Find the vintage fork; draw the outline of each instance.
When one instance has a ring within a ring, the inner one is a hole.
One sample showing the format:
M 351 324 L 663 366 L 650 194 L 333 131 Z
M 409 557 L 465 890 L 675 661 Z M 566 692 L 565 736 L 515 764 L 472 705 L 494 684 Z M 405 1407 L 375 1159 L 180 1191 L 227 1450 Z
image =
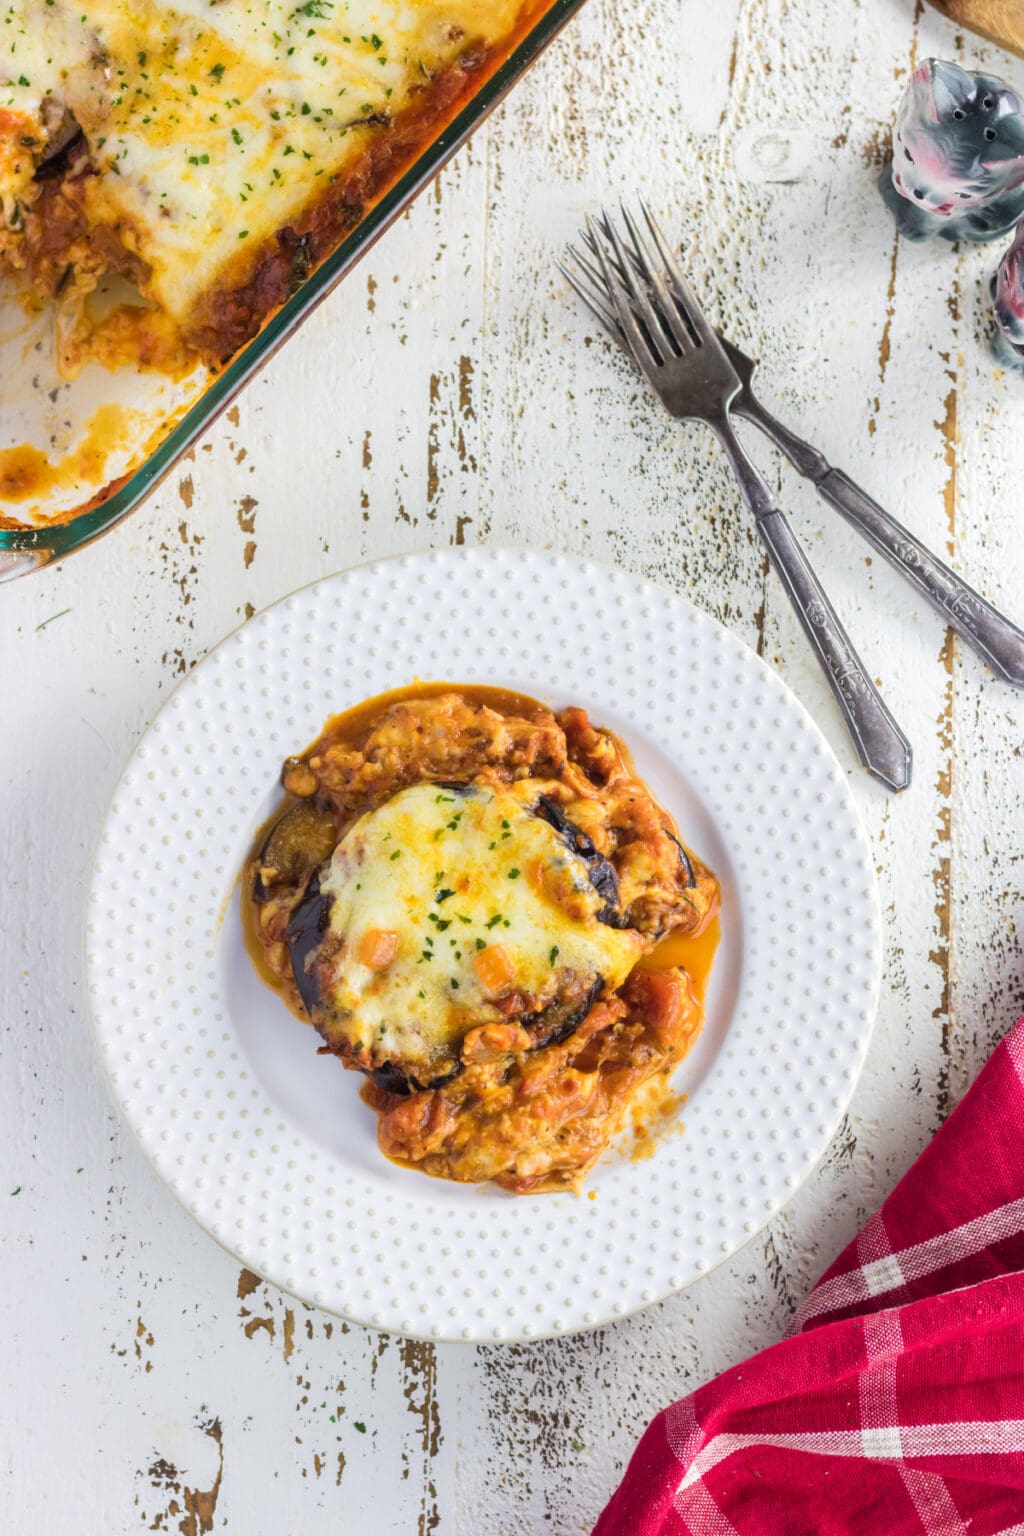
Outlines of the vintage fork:
M 864 766 L 891 789 L 900 791 L 911 782 L 912 749 L 875 688 L 783 512 L 735 434 L 728 412 L 744 388 L 718 337 L 705 318 L 656 223 L 645 206 L 641 207 L 661 263 L 660 268 L 630 213 L 623 207 L 623 217 L 633 249 L 631 258 L 607 213 L 599 225 L 587 217 L 587 238 L 599 265 L 598 273 L 574 247 L 570 253 L 597 292 L 591 292 L 574 272 L 559 264 L 574 289 L 606 324 L 613 319 L 631 354 L 672 416 L 704 421 L 716 433 L 762 539 L 817 656 Z
M 927 600 L 942 620 L 983 658 L 995 674 L 1017 688 L 1024 688 L 1024 632 L 969 585 L 849 477 L 831 465 L 823 453 L 788 429 L 761 404 L 751 387 L 756 364 L 719 331 L 719 340 L 741 383 L 741 393 L 731 402 L 729 414 L 747 419 L 776 445 L 801 476 L 811 481 L 818 493 Z M 626 342 L 614 314 L 572 284 L 620 343 Z M 607 300 L 600 272 L 574 251 L 575 257 Z M 643 276 L 635 255 L 626 248 L 635 274 Z

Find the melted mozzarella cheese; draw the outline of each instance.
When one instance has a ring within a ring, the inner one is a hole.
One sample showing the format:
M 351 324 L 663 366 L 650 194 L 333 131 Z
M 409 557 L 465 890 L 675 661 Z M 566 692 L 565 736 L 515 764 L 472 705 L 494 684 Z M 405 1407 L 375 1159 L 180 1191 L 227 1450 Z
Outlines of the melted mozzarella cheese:
M 146 295 L 181 322 L 226 266 L 244 265 L 248 252 L 291 223 L 367 147 L 369 118 L 401 109 L 435 72 L 449 64 L 472 43 L 499 41 L 514 29 L 523 0 L 251 0 L 89 0 L 11 0 L 5 7 L 4 52 L 0 59 L 0 132 L 6 119 L 32 122 L 41 143 L 65 107 L 83 128 L 98 175 L 88 188 L 92 221 L 116 227 L 120 239 L 149 265 Z M 16 188 L 9 182 L 0 194 L 8 213 Z
M 601 978 L 612 990 L 622 983 L 643 951 L 644 941 L 634 930 L 614 930 L 596 918 L 604 903 L 590 882 L 586 865 L 549 824 L 524 804 L 529 785 L 497 793 L 483 787 L 466 792 L 421 784 L 405 790 L 357 822 L 339 844 L 319 888 L 330 900 L 329 930 L 341 943 L 321 981 L 321 1001 L 350 1043 L 367 1047 L 376 1059 L 428 1062 L 451 1051 L 471 1026 L 503 1018 L 492 991 L 481 980 L 475 959 L 498 944 L 506 953 L 510 989 L 526 994 L 537 1011 L 563 997 L 572 984 Z M 372 970 L 360 959 L 365 934 L 398 935 L 393 959 L 383 970 Z

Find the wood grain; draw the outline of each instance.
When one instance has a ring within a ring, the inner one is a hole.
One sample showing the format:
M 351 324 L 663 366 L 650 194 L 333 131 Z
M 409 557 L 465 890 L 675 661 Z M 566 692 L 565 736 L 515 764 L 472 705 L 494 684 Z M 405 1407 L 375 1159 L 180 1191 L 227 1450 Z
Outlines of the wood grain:
M 899 1 L 789 0 L 594 0 L 503 109 L 129 523 L 65 565 L 3 590 L 5 662 L 0 851 L 8 892 L 1 938 L 0 1015 L 7 1037 L 0 1095 L 6 1261 L 0 1283 L 11 1388 L 2 1395 L 6 1522 L 12 1530 L 82 1533 L 303 1531 L 308 1536 L 515 1536 L 588 1530 L 653 1412 L 781 1333 L 797 1300 L 915 1157 L 1024 1004 L 1021 802 L 1024 797 L 1024 700 L 993 679 L 776 457 L 752 440 L 917 753 L 914 787 L 894 801 L 859 770 L 813 662 L 707 434 L 672 424 L 572 302 L 551 261 L 586 209 L 635 186 L 683 237 L 694 276 L 717 317 L 762 363 L 763 396 L 996 601 L 1022 616 L 1024 548 L 1014 520 L 1024 469 L 1020 381 L 994 370 L 985 348 L 991 251 L 901 244 L 873 186 L 896 100 L 916 59 L 932 54 L 1000 73 L 1001 55 L 933 12 Z M 324 573 L 378 555 L 483 539 L 611 559 L 690 598 L 760 650 L 823 725 L 862 809 L 879 871 L 887 961 L 874 1044 L 845 1122 L 823 1161 L 761 1236 L 685 1293 L 597 1334 L 519 1348 L 414 1347 L 337 1323 L 260 1283 L 199 1232 L 151 1172 L 110 1107 L 90 1039 L 80 960 L 81 900 L 97 827 L 125 755 L 179 676 L 246 615 Z M 809 81 L 841 82 L 804 112 Z
M 1003 48 L 1024 56 L 1024 12 L 1017 0 L 929 0 L 941 13 L 956 24 L 977 33 Z

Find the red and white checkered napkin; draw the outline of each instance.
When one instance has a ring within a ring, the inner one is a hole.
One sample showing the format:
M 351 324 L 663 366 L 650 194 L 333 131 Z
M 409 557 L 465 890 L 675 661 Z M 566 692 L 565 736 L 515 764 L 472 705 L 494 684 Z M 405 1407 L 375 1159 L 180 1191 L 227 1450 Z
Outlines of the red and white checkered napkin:
M 966 1097 L 876 1215 L 812 1290 L 794 1320 L 791 1336 L 660 1413 L 648 1429 L 593 1536 L 969 1536 L 1024 1536 L 1024 1019 L 997 1049 Z

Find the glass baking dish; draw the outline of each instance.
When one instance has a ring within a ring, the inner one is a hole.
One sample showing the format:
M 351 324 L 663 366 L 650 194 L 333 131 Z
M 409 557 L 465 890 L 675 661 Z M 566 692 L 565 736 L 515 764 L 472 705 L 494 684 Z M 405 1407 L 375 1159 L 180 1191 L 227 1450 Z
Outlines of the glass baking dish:
M 69 453 L 76 501 L 69 511 L 54 493 L 52 507 L 34 506 L 35 526 L 0 528 L 0 580 L 24 574 L 71 554 L 121 521 L 160 483 L 183 454 L 457 150 L 585 1 L 552 0 L 432 141 L 376 199 L 361 221 L 217 376 L 200 373 L 177 383 L 125 367 L 112 373 L 92 365 L 73 383 L 42 377 L 51 348 L 46 311 L 32 320 L 13 299 L 0 309 L 0 374 L 3 378 L 3 438 L 55 445 L 79 444 Z M 91 493 L 80 494 L 90 470 L 88 427 L 103 420 L 108 412 L 125 444 L 118 458 L 105 457 Z M 0 509 L 10 520 L 22 516 L 14 506 L 5 503 Z

